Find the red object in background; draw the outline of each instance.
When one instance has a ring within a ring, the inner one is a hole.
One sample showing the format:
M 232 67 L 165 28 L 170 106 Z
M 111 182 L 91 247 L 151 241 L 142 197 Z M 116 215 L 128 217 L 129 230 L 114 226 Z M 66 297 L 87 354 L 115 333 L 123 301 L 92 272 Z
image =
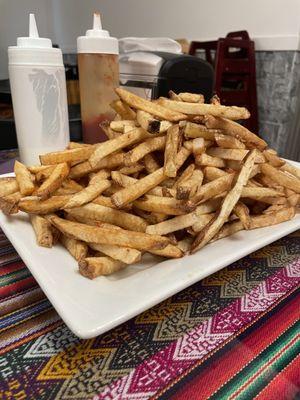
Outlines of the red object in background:
M 257 99 L 256 86 L 255 49 L 254 42 L 250 38 L 247 31 L 239 31 L 237 32 L 230 32 L 225 38 L 221 38 L 216 41 L 200 42 L 195 41 L 191 42 L 190 51 L 190 55 L 195 55 L 198 50 L 205 50 L 205 60 L 214 66 L 215 74 L 215 79 L 214 90 L 220 98 L 222 104 L 227 105 L 234 105 L 247 107 L 251 114 L 250 118 L 242 123 L 243 125 L 252 131 L 258 133 Z

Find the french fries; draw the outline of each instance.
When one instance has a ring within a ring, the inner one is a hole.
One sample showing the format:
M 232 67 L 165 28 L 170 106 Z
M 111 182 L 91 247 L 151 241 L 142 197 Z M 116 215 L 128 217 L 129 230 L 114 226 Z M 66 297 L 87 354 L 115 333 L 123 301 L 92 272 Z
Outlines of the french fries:
M 163 98 L 159 98 L 159 104 L 164 107 L 173 111 L 189 115 L 208 115 L 218 116 L 235 120 L 246 119 L 250 117 L 250 113 L 246 108 L 233 106 L 229 107 L 220 105 L 209 104 L 199 103 L 190 103 L 178 101 L 174 101 Z
M 47 215 L 47 219 L 59 230 L 64 234 L 69 237 L 81 240 L 88 243 L 105 244 L 112 244 L 144 251 L 149 250 L 160 250 L 165 248 L 170 242 L 168 238 L 156 235 L 150 235 L 145 233 L 120 229 L 120 230 L 91 226 L 66 220 L 54 215 Z
M 40 161 L 42 165 L 50 165 L 67 162 L 79 162 L 87 160 L 92 155 L 95 150 L 96 146 L 83 146 L 85 147 L 74 148 L 67 150 L 49 153 L 40 156 Z
M 120 99 L 113 102 L 112 107 L 117 113 L 113 122 L 105 121 L 102 126 L 108 138 L 107 142 L 91 145 L 71 142 L 66 150 L 40 155 L 41 164 L 28 167 L 16 161 L 15 170 L 16 178 L 0 178 L 0 210 L 9 216 L 20 211 L 28 213 L 39 245 L 47 247 L 54 246 L 58 240 L 78 263 L 80 274 L 91 279 L 116 272 L 141 261 L 145 252 L 168 258 L 178 258 L 188 253 L 193 253 L 209 243 L 242 230 L 250 230 L 287 221 L 300 211 L 300 170 L 279 157 L 274 150 L 267 148 L 267 142 L 233 120 L 249 118 L 249 113 L 245 108 L 222 106 L 216 96 L 206 105 L 201 94 L 170 92 L 170 99 L 147 101 L 121 88 L 115 90 Z
M 86 258 L 88 253 L 88 245 L 85 243 L 76 239 L 71 238 L 61 234 L 60 237 L 60 241 L 63 245 L 75 259 L 75 260 L 79 261 Z
M 227 118 L 217 117 L 210 115 L 206 115 L 205 120 L 205 124 L 207 128 L 212 129 L 219 129 L 223 130 L 227 134 L 233 136 L 249 145 L 252 145 L 260 150 L 267 148 L 267 143 L 256 135 L 248 130 L 248 129 L 237 123 Z
M 65 178 L 68 176 L 69 172 L 69 168 L 68 164 L 64 162 L 57 165 L 49 176 L 36 191 L 36 195 L 42 199 L 43 200 L 47 198 L 60 187 Z
M 36 240 L 38 245 L 43 247 L 47 247 L 49 248 L 53 246 L 54 242 L 54 236 L 53 227 L 50 222 L 45 219 L 44 217 L 37 215 L 30 215 L 30 220 L 36 236 Z
M 172 126 L 168 129 L 167 133 L 165 147 L 166 145 L 164 156 L 164 174 L 169 177 L 175 177 L 177 173 L 176 159 L 179 143 L 179 124 Z
M 81 216 L 100 221 L 105 222 L 122 227 L 129 230 L 133 230 L 143 232 L 146 230 L 147 224 L 141 217 L 128 213 L 98 204 L 93 203 L 89 203 L 77 208 L 67 209 L 67 212 L 72 216 Z
M 256 155 L 256 150 L 252 150 L 247 156 L 244 164 L 237 178 L 237 180 L 234 186 L 225 198 L 220 210 L 216 217 L 211 221 L 207 227 L 200 231 L 192 245 L 192 252 L 194 252 L 201 248 L 213 238 L 221 228 L 227 220 L 232 211 L 239 199 L 241 195 L 243 188 L 247 183 L 253 166 L 255 161 Z
M 118 246 L 106 244 L 95 244 L 91 243 L 90 246 L 93 250 L 99 251 L 115 260 L 121 261 L 126 264 L 132 264 L 136 263 L 141 260 L 142 253 L 138 250 L 125 247 Z
M 78 192 L 65 204 L 65 208 L 71 208 L 78 207 L 85 204 L 90 202 L 111 186 L 111 182 L 106 179 L 102 179 L 101 172 L 92 177 L 87 187 Z
M 22 195 L 27 196 L 32 194 L 35 189 L 34 183 L 33 183 L 32 179 L 31 174 L 25 165 L 24 165 L 18 161 L 16 161 L 14 167 L 14 171 L 16 176 L 16 180 L 20 191 Z
M 79 270 L 82 275 L 90 279 L 93 279 L 99 276 L 105 275 L 109 275 L 120 270 L 126 266 L 126 264 L 108 257 L 88 257 L 79 261 Z
M 144 111 L 138 110 L 137 113 L 137 121 L 138 123 L 143 129 L 152 134 L 155 133 L 163 133 L 167 131 L 172 125 L 172 123 L 168 121 L 163 121 L 153 118 L 152 115 Z
M 17 181 L 16 178 L 10 177 L 6 177 L 8 178 L 0 178 L 0 197 L 6 196 L 16 192 L 19 191 L 19 186 Z
M 116 88 L 116 92 L 121 99 L 130 106 L 138 110 L 145 111 L 153 115 L 168 121 L 177 121 L 186 119 L 185 115 L 179 112 L 175 112 L 168 109 L 160 105 L 141 98 L 121 88 Z
M 124 134 L 119 137 L 109 140 L 98 145 L 96 149 L 93 153 L 89 159 L 90 165 L 91 163 L 92 168 L 97 166 L 99 162 L 107 156 L 114 152 L 130 145 L 135 142 L 139 141 L 145 137 L 145 133 L 143 129 L 137 128 L 129 131 L 128 133 Z

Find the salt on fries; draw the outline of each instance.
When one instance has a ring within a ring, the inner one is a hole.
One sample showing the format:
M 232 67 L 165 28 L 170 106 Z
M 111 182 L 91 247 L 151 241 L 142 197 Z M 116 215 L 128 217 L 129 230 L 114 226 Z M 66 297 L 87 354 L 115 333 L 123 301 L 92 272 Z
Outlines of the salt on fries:
M 108 138 L 107 142 L 91 145 L 70 142 L 66 150 L 40 155 L 41 165 L 27 167 L 19 162 L 15 163 L 15 178 L 2 178 L 0 188 L 0 208 L 6 214 L 16 214 L 19 210 L 29 214 L 38 246 L 51 247 L 59 241 L 78 262 L 80 274 L 91 279 L 116 272 L 131 264 L 139 262 L 145 252 L 169 258 L 179 258 L 185 254 L 197 251 L 207 244 L 244 229 L 248 230 L 273 225 L 293 218 L 300 206 L 300 170 L 279 157 L 274 150 L 268 149 L 265 141 L 235 121 L 248 118 L 250 114 L 245 108 L 223 106 L 217 97 L 212 98 L 209 105 L 204 103 L 204 97 L 198 94 L 169 92 L 170 99 L 161 98 L 157 101 L 145 100 L 119 87 L 116 92 L 120 98 L 111 104 L 116 113 L 115 121 L 102 123 L 102 127 Z

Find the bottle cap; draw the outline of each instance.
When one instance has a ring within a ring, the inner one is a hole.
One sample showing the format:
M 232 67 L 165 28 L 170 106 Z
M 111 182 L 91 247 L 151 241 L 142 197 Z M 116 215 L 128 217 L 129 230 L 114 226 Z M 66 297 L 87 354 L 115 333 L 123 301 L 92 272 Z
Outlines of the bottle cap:
M 77 53 L 89 53 L 112 54 L 119 54 L 118 45 L 118 39 L 111 37 L 108 31 L 102 29 L 101 18 L 99 13 L 95 12 L 93 15 L 93 29 L 86 30 L 86 36 L 81 36 L 77 38 Z
M 9 46 L 8 51 L 9 65 L 43 65 L 61 67 L 63 66 L 62 53 L 60 49 L 52 47 L 52 41 L 48 38 L 41 38 L 39 35 L 34 14 L 29 14 L 29 37 L 21 37 L 17 38 L 17 46 Z
M 27 37 L 21 37 L 17 38 L 17 45 L 18 47 L 35 48 L 52 48 L 52 43 L 50 39 L 48 38 L 43 38 L 39 37 L 39 35 L 34 14 L 30 13 L 32 14 L 29 14 L 29 36 Z

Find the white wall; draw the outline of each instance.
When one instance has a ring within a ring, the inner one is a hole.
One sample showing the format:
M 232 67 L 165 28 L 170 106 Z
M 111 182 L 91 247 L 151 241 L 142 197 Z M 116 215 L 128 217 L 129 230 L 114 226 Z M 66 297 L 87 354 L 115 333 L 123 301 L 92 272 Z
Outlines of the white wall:
M 27 34 L 28 13 L 35 11 L 40 34 L 51 37 L 53 41 L 59 44 L 65 52 L 76 51 L 76 37 L 84 33 L 91 25 L 93 11 L 99 10 L 102 15 L 104 27 L 109 30 L 111 34 L 117 37 L 132 36 L 168 36 L 174 38 L 183 38 L 199 40 L 215 39 L 233 30 L 247 29 L 252 37 L 256 38 L 256 48 L 261 49 L 276 49 L 281 50 L 298 48 L 298 36 L 300 25 L 300 0 L 167 0 L 0 0 L 0 79 L 7 77 L 7 46 L 16 43 L 16 36 Z
M 234 30 L 246 29 L 252 37 L 261 39 L 257 45 L 261 48 L 285 49 L 298 47 L 298 36 L 300 25 L 300 0 L 183 0 L 84 0 L 54 0 L 58 6 L 62 22 L 60 36 L 62 46 L 68 48 L 74 47 L 76 35 L 85 31 L 91 22 L 91 13 L 95 10 L 99 10 L 103 16 L 104 26 L 114 35 L 118 37 L 129 36 L 167 36 L 175 38 L 183 38 L 204 40 L 217 38 L 224 35 L 228 32 Z M 275 36 L 275 40 L 267 40 Z

